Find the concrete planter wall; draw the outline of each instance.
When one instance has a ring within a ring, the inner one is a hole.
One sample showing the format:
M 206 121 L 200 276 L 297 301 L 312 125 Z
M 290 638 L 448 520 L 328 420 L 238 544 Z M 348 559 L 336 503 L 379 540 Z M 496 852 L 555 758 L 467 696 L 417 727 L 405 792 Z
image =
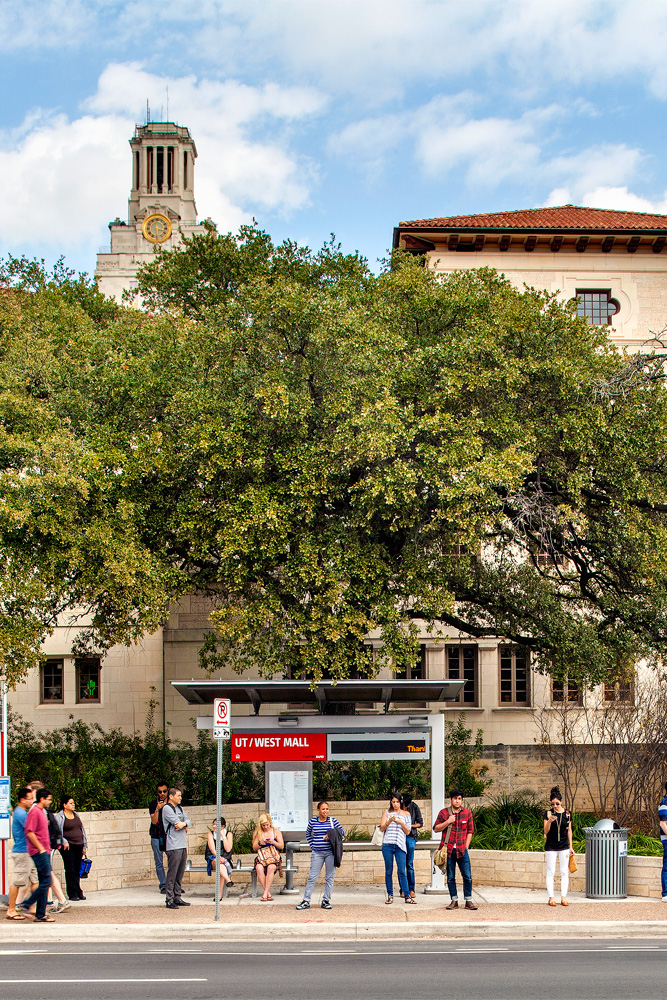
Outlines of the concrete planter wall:
M 93 860 L 93 866 L 85 889 L 117 889 L 156 883 L 149 833 L 148 809 L 81 813 L 89 844 L 89 855 Z M 473 849 L 471 855 L 474 882 L 479 885 L 493 885 L 543 889 L 545 885 L 545 865 L 543 852 L 493 851 Z M 384 884 L 384 868 L 380 849 L 376 852 L 347 852 L 336 877 L 339 884 Z M 659 857 L 630 857 L 628 861 L 628 893 L 660 898 L 660 873 L 662 861 Z M 384 801 L 332 802 L 331 811 L 347 830 L 354 826 L 371 831 L 378 822 L 385 805 Z M 189 835 L 189 855 L 203 863 L 204 840 L 215 813 L 215 806 L 191 806 L 186 809 L 192 822 Z M 223 806 L 223 814 L 230 825 L 255 822 L 264 805 L 258 804 L 230 804 Z M 430 853 L 419 850 L 414 857 L 417 880 L 421 887 L 430 881 Z M 577 854 L 578 872 L 569 878 L 572 891 L 585 891 L 585 857 Z M 295 876 L 296 886 L 305 885 L 309 864 L 309 854 L 295 854 L 295 861 L 300 870 Z M 417 800 L 423 814 L 426 827 L 430 827 L 430 802 Z M 212 883 L 203 872 L 185 876 L 192 883 Z M 251 860 L 251 855 L 244 855 L 244 864 Z M 63 865 L 56 858 L 56 870 Z

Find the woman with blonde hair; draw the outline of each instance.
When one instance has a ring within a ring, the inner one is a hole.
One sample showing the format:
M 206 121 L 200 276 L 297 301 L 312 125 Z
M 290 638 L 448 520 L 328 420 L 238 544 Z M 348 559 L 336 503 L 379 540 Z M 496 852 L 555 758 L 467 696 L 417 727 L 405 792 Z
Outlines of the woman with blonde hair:
M 272 901 L 273 897 L 269 891 L 276 871 L 282 876 L 282 865 L 280 851 L 284 849 L 284 841 L 281 831 L 274 826 L 270 814 L 265 812 L 260 815 L 253 837 L 252 845 L 257 854 L 255 861 L 256 872 L 263 889 L 262 901 Z

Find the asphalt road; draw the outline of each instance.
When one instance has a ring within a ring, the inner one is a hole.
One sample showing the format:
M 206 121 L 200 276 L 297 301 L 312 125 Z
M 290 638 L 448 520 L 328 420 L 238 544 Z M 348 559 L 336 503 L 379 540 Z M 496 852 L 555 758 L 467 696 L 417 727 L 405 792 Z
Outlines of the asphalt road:
M 325 946 L 319 944 L 251 945 L 189 945 L 83 946 L 7 947 L 0 942 L 0 996 L 5 1000 L 63 1000 L 171 1000 L 178 997 L 193 1000 L 413 1000 L 577 1000 L 652 1000 L 664 994 L 667 940 L 581 941 L 522 941 L 374 942 Z

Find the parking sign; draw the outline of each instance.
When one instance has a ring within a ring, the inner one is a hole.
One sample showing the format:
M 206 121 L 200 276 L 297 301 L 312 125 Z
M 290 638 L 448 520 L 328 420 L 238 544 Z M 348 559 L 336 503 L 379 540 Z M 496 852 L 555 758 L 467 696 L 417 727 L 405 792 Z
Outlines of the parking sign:
M 214 699 L 214 730 L 213 734 L 215 739 L 230 739 L 231 733 L 230 723 L 231 721 L 231 699 L 219 698 Z

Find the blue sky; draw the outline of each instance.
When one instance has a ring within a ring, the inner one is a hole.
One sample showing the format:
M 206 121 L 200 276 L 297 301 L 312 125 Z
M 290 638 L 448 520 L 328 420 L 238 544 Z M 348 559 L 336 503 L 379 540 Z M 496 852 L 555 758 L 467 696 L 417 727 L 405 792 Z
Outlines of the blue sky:
M 197 143 L 196 194 L 199 217 L 211 216 L 224 231 L 254 218 L 277 239 L 289 237 L 317 247 L 334 232 L 347 251 L 359 250 L 374 264 L 389 248 L 393 226 L 401 220 L 574 202 L 598 207 L 667 212 L 666 114 L 667 104 L 667 3 L 662 0 L 183 0 L 0 0 L 0 252 L 56 259 L 61 253 L 75 269 L 93 271 L 96 249 L 108 241 L 107 223 L 117 215 L 126 219 L 130 176 L 129 137 L 150 103 L 153 120 L 169 105 L 169 117 L 190 128 Z

